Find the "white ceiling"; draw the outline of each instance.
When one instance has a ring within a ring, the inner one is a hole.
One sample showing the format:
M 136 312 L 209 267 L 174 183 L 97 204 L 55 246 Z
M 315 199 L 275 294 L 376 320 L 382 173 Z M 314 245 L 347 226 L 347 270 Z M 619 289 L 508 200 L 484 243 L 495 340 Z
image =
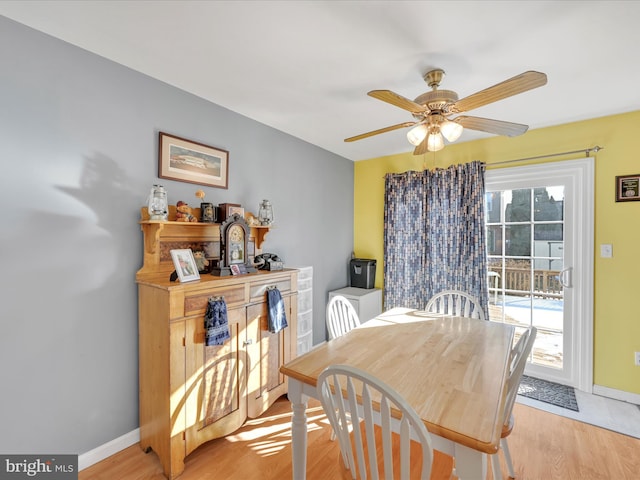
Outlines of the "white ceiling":
M 124 1 L 4 1 L 0 1 L 0 14 L 129 67 L 354 161 L 412 150 L 402 129 L 346 144 L 344 138 L 413 119 L 410 113 L 365 95 L 372 89 L 389 89 L 412 100 L 429 89 L 421 77 L 434 66 L 447 72 L 440 88 L 454 90 L 461 98 L 531 69 L 548 74 L 548 85 L 474 110 L 471 115 L 527 124 L 533 129 L 640 109 L 640 63 L 637 58 L 640 45 L 640 1 L 290 1 Z M 466 129 L 459 142 L 490 136 Z

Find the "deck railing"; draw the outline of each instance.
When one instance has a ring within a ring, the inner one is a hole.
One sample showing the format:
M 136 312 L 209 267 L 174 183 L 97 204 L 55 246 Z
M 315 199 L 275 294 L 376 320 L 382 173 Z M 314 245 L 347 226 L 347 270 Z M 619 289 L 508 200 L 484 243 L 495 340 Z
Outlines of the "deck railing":
M 526 268 L 506 268 L 504 272 L 504 278 L 502 272 L 496 269 L 489 269 L 500 276 L 497 285 L 500 292 L 504 286 L 504 290 L 510 294 L 528 296 L 532 290 L 534 296 L 544 298 L 562 298 L 562 286 L 560 282 L 560 271 L 550 270 L 533 270 L 533 288 L 531 288 L 531 270 Z M 492 280 L 489 284 L 490 291 L 494 292 L 496 286 Z

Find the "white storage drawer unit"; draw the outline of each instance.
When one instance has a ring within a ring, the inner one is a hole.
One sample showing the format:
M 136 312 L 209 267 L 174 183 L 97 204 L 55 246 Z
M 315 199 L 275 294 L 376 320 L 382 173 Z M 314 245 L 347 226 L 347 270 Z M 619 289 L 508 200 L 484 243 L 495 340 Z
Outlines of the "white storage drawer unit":
M 312 347 L 313 343 L 313 292 L 312 288 L 313 280 L 313 266 L 306 267 L 295 267 L 299 269 L 298 276 L 298 314 L 297 337 L 297 356 L 307 353 Z
M 377 288 L 371 289 L 367 289 L 352 287 L 347 287 L 329 292 L 329 299 L 336 295 L 340 295 L 346 298 L 354 307 L 357 313 L 361 323 L 363 323 L 381 314 L 382 312 L 382 290 Z

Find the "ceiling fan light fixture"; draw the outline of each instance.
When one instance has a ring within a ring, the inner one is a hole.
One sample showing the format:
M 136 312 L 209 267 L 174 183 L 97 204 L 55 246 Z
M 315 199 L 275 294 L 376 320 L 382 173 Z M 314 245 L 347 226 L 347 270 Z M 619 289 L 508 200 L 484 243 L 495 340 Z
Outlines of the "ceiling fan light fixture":
M 428 151 L 432 151 L 433 152 L 438 151 L 444 148 L 444 142 L 443 137 L 439 130 L 432 130 L 432 132 L 428 135 L 427 140 L 427 147 Z
M 424 140 L 427 135 L 428 131 L 428 127 L 424 124 L 420 124 L 412 129 L 407 133 L 407 139 L 412 145 L 417 146 Z
M 444 137 L 450 142 L 454 142 L 459 139 L 463 131 L 463 126 L 456 122 L 446 120 L 440 127 L 441 132 Z

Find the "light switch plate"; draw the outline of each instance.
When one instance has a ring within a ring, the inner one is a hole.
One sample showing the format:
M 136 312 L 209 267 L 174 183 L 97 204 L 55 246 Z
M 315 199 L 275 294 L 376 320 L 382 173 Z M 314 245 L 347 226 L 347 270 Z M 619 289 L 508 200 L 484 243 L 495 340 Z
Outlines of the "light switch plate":
M 612 258 L 612 245 L 610 244 L 602 244 L 600 245 L 601 253 L 601 257 L 604 258 Z

